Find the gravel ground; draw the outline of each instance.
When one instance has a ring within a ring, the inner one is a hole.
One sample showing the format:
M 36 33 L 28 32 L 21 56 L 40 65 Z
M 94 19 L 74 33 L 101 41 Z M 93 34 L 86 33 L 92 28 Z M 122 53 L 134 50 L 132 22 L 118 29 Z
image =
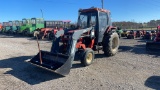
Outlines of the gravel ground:
M 78 61 L 75 61 L 73 66 L 69 75 L 65 77 L 60 76 L 54 73 L 37 67 L 30 64 L 31 63 L 24 62 L 37 54 L 38 50 L 37 46 L 36 41 L 30 38 L 24 37 L 16 37 L 10 36 L 0 35 L 0 90 L 151 90 L 153 89 L 160 90 L 160 54 L 152 52 L 145 52 L 145 41 L 138 39 L 135 40 L 122 38 L 121 41 L 119 51 L 115 56 L 111 57 L 105 57 L 102 52 L 101 52 L 95 56 L 96 60 L 93 64 L 87 67 L 82 67 Z M 40 41 L 41 49 L 49 51 L 51 47 L 51 41 Z

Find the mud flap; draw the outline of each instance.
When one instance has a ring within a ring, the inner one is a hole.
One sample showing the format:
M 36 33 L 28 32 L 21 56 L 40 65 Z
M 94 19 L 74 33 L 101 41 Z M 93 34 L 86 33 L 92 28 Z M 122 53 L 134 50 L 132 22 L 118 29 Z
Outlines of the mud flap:
M 159 51 L 160 49 L 160 42 L 157 42 L 150 41 L 146 42 L 146 50 L 148 50 Z
M 45 69 L 50 71 L 54 72 L 63 76 L 68 75 L 70 71 L 72 62 L 71 63 L 71 58 L 68 56 L 61 54 L 56 54 L 49 52 L 45 51 L 41 51 L 42 59 L 42 63 L 41 65 L 40 60 L 39 53 L 34 57 L 30 60 L 27 62 L 30 62 L 32 64 Z

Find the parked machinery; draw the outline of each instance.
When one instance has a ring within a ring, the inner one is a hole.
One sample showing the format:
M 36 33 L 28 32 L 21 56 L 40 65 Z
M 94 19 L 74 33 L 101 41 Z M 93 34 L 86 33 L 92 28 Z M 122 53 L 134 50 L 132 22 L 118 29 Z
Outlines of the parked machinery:
M 135 37 L 137 38 L 142 36 L 142 32 L 139 30 L 136 31 L 136 36 Z
M 119 27 L 118 26 L 116 32 L 118 33 L 119 37 L 120 39 L 123 32 L 123 30 Z
M 159 52 L 160 48 L 160 31 L 158 31 L 155 38 L 151 41 L 147 41 L 146 44 L 146 50 L 158 50 Z
M 151 40 L 152 38 L 152 33 L 150 31 L 146 31 L 146 32 L 143 37 L 143 39 Z
M 78 23 L 78 27 L 74 29 L 69 29 L 57 31 L 55 35 L 55 39 L 53 41 L 52 45 L 51 52 L 41 51 L 34 57 L 30 60 L 28 61 L 31 63 L 35 65 L 46 69 L 57 73 L 62 75 L 66 75 L 69 74 L 70 70 L 71 67 L 75 56 L 79 56 L 81 60 L 82 65 L 87 66 L 93 63 L 94 61 L 94 56 L 95 58 L 94 51 L 96 51 L 103 50 L 105 55 L 107 56 L 111 56 L 115 55 L 118 51 L 119 45 L 119 37 L 117 33 L 116 32 L 116 28 L 111 26 L 111 22 L 110 11 L 98 8 L 91 8 L 87 9 L 80 9 L 79 12 Z
M 151 40 L 154 40 L 156 37 L 156 30 L 152 30 L 151 32 L 152 38 L 151 36 Z
M 127 34 L 127 39 L 135 39 L 136 35 L 136 32 L 132 30 Z
M 31 19 L 29 19 L 23 18 L 22 21 L 22 26 L 21 24 L 20 28 L 18 32 L 18 34 L 23 35 L 27 35 L 27 30 L 29 30 L 29 28 L 30 28 L 32 24 L 31 23 Z
M 22 21 L 14 20 L 16 21 L 10 21 L 11 27 L 10 31 L 8 32 L 11 34 L 17 34 L 20 29 L 21 24 L 22 26 Z
M 3 31 L 1 32 L 8 34 L 9 34 L 9 33 L 11 29 L 11 22 L 3 22 Z
M 25 35 L 28 36 L 33 36 L 34 34 L 34 32 L 35 30 L 41 28 L 39 29 L 44 28 L 44 19 L 42 18 L 38 18 L 24 19 L 26 18 L 22 19 L 22 25 L 20 27 L 19 34 Z
M 64 21 L 60 20 L 58 21 L 52 20 L 54 21 L 44 21 L 44 28 L 39 29 L 34 32 L 34 38 L 37 34 L 40 39 L 48 38 L 48 40 L 52 40 L 54 38 L 54 34 L 59 30 L 62 30 L 69 27 L 70 26 L 70 22 L 72 21 L 67 20 L 69 21 Z
M 122 34 L 121 32 L 121 37 L 127 37 L 128 33 L 128 31 L 127 30 L 123 30 Z

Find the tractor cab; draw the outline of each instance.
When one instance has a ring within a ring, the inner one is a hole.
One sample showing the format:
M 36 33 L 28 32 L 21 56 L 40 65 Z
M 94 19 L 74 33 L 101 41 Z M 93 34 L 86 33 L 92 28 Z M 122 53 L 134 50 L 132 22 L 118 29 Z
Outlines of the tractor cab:
M 30 28 L 30 34 L 33 34 L 35 30 L 39 29 L 44 28 L 44 19 L 42 18 L 31 18 L 31 24 L 32 24 Z
M 30 21 L 31 23 L 30 19 L 23 18 L 22 21 L 20 28 L 21 29 L 17 32 L 24 35 L 25 35 L 25 34 L 29 28 L 30 26 Z
M 11 30 L 13 25 L 13 21 L 9 21 L 10 30 Z
M 22 34 L 23 32 L 26 28 L 27 23 L 28 23 L 26 18 L 23 18 L 22 21 L 22 25 L 20 27 L 20 31 L 19 29 L 18 33 Z
M 12 25 L 11 28 L 12 28 L 11 32 L 12 34 L 16 32 L 17 28 L 16 25 L 16 21 L 12 21 Z
M 32 27 L 30 31 L 31 33 L 33 28 L 35 31 L 36 27 L 38 20 L 37 22 L 36 18 L 31 18 L 31 21 Z
M 44 19 L 42 18 L 31 18 L 31 23 L 33 28 L 34 27 L 38 28 L 38 27 L 40 28 L 44 28 L 45 27 L 40 25 L 43 24 L 44 24 Z
M 22 19 L 22 25 L 26 25 L 27 23 L 27 19 Z
M 6 26 L 5 24 L 5 32 L 8 33 L 11 31 L 12 25 L 12 21 L 8 21 L 10 22 L 5 22 Z
M 16 20 L 14 21 L 13 22 L 12 31 L 15 33 L 17 33 L 20 29 L 21 24 L 20 21 Z
M 22 22 L 17 20 L 15 22 L 15 26 L 21 26 L 22 24 Z
M 32 22 L 31 21 L 30 19 L 23 18 L 22 21 L 22 26 L 26 27 L 28 25 Z
M 31 18 L 31 21 L 32 27 L 36 27 L 36 18 Z
M 88 9 L 81 9 L 79 10 L 78 25 L 76 26 L 80 26 L 82 28 L 87 28 L 91 26 L 94 26 L 95 31 L 95 35 L 97 38 L 96 37 L 96 42 L 102 42 L 103 36 L 103 35 L 108 27 L 111 26 L 111 21 L 109 17 L 110 17 L 110 11 L 98 8 L 90 8 Z

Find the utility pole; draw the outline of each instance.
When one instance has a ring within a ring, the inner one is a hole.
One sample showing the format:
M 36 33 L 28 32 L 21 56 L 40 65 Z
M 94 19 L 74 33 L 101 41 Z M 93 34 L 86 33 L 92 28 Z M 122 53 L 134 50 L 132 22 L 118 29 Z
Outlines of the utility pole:
M 104 7 L 104 0 L 101 0 L 102 6 L 102 10 Z
M 43 17 L 43 12 L 41 8 L 40 11 L 41 9 L 42 19 Z

